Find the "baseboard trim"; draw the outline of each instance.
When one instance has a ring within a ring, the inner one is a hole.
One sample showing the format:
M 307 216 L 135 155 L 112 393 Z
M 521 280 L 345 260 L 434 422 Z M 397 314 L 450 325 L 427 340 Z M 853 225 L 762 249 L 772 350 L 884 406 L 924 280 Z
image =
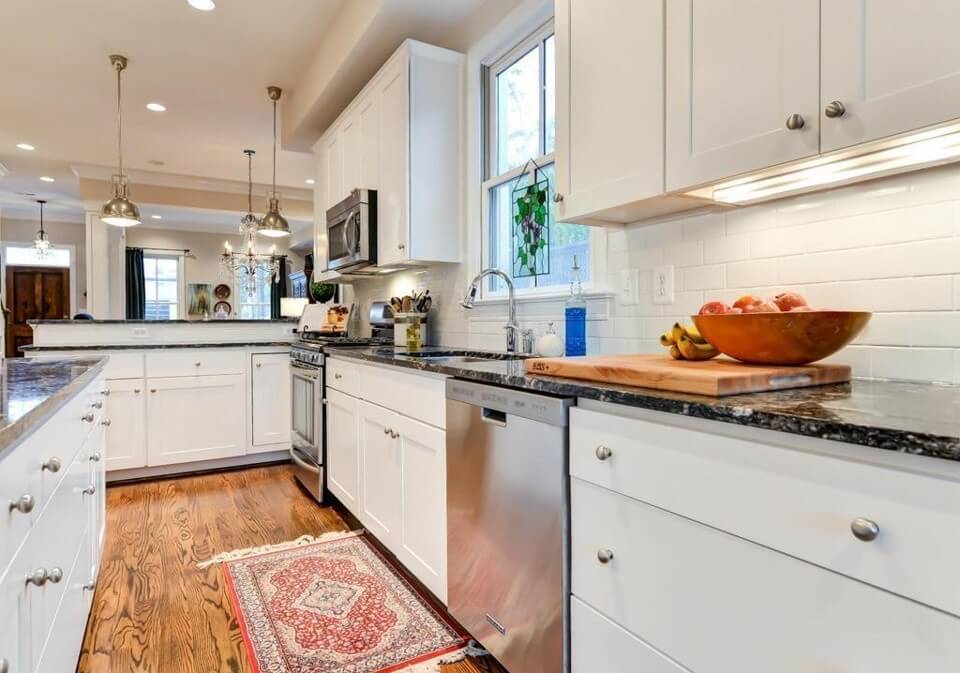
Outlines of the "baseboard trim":
M 285 450 L 263 453 L 228 458 L 160 466 L 108 471 L 106 475 L 106 480 L 109 485 L 172 477 L 191 476 L 195 475 L 276 463 L 285 463 L 290 461 L 289 452 Z

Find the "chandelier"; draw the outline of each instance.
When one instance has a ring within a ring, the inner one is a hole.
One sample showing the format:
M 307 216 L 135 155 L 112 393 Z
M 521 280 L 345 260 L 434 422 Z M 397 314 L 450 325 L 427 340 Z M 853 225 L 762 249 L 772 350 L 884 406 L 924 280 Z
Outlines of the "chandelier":
M 36 200 L 40 207 L 40 228 L 37 234 L 36 238 L 33 242 L 33 248 L 36 258 L 41 259 L 45 258 L 49 253 L 51 246 L 48 236 L 44 230 L 43 213 L 43 208 L 46 200 Z
M 256 152 L 248 148 L 244 152 L 248 159 L 248 211 L 240 220 L 240 231 L 242 238 L 242 251 L 234 252 L 228 240 L 225 244 L 221 257 L 221 269 L 235 276 L 245 275 L 248 279 L 246 284 L 248 296 L 255 297 L 257 282 L 275 282 L 279 280 L 280 266 L 280 257 L 276 253 L 276 245 L 273 245 L 269 253 L 258 253 L 255 248 L 256 236 L 260 221 L 252 212 L 252 157 Z

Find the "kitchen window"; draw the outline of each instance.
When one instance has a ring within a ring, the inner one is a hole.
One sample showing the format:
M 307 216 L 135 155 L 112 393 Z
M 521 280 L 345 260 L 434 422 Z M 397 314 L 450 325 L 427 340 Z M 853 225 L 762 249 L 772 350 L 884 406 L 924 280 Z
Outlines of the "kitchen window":
M 256 319 L 269 320 L 271 316 L 271 299 L 272 277 L 269 269 L 270 263 L 261 264 L 261 268 L 254 278 L 244 271 L 237 272 L 236 277 L 237 297 L 236 295 L 238 317 L 244 319 Z M 251 284 L 253 285 L 251 294 Z
M 550 21 L 485 70 L 485 180 L 482 186 L 482 267 L 497 267 L 511 274 L 513 264 L 512 215 L 512 191 L 530 183 L 532 170 L 517 180 L 530 158 L 541 168 L 540 177 L 549 179 L 551 198 L 555 190 L 554 180 L 556 51 L 553 25 Z M 555 205 L 551 199 L 550 204 L 550 268 L 548 274 L 513 279 L 519 294 L 565 294 L 571 281 L 574 256 L 578 260 L 586 288 L 592 287 L 591 251 L 598 233 L 594 228 L 555 221 Z M 483 289 L 483 295 L 489 298 L 505 293 L 506 288 L 498 278 L 490 277 Z
M 144 269 L 145 297 L 145 310 L 144 317 L 148 320 L 174 320 L 180 318 L 180 298 L 182 294 L 182 255 L 176 254 L 167 254 L 144 251 L 143 263 Z

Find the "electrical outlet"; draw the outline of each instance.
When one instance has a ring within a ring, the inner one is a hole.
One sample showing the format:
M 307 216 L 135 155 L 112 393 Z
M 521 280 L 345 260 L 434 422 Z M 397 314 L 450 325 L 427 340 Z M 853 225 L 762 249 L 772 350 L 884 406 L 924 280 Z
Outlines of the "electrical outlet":
M 620 275 L 619 296 L 621 305 L 629 306 L 638 304 L 639 284 L 639 272 L 635 269 L 626 269 L 620 271 Z
M 148 332 L 146 328 L 139 327 L 137 328 L 133 328 L 133 337 L 138 338 L 145 338 L 148 336 Z
M 675 301 L 674 265 L 664 265 L 653 268 L 653 303 L 663 305 L 672 305 Z

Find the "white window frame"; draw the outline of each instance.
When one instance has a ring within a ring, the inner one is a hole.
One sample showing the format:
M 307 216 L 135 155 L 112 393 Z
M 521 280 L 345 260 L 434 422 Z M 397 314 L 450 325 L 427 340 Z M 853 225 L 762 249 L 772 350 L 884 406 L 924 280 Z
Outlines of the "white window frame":
M 481 216 L 480 236 L 481 268 L 488 268 L 490 264 L 489 235 L 491 190 L 518 178 L 525 167 L 520 166 L 501 174 L 496 174 L 498 145 L 497 128 L 497 76 L 506 70 L 537 45 L 541 45 L 551 35 L 555 34 L 554 19 L 553 17 L 483 68 L 481 92 L 482 137 L 481 146 L 484 179 L 480 188 Z M 601 227 L 592 227 L 590 235 L 590 275 L 582 279 L 584 293 L 590 295 L 606 294 L 601 287 L 605 275 L 606 257 L 606 231 Z M 536 298 L 566 296 L 570 290 L 565 284 L 552 286 L 517 289 L 515 295 L 520 298 Z M 491 291 L 488 283 L 483 282 L 480 289 L 480 300 L 503 301 L 508 293 L 505 288 L 498 291 Z M 555 163 L 555 151 L 537 156 L 533 159 L 541 169 Z M 538 152 L 544 152 L 546 134 L 544 125 L 540 130 L 538 142 Z M 545 64 L 541 57 L 540 66 L 540 81 L 545 83 Z M 543 97 L 540 96 L 540 120 L 546 120 Z M 555 135 L 554 145 L 562 141 Z
M 247 292 L 241 286 L 241 275 L 245 275 L 245 272 L 237 270 L 234 275 L 234 286 L 236 289 L 236 302 L 235 313 L 238 318 L 242 318 L 242 310 L 243 306 L 262 306 L 266 305 L 268 310 L 265 318 L 253 318 L 255 319 L 270 320 L 272 312 L 272 303 L 269 299 L 266 303 L 257 301 L 254 302 L 244 301 L 247 296 Z M 270 262 L 258 262 L 258 265 L 266 266 Z
M 176 320 L 186 320 L 186 298 L 185 265 L 184 260 L 186 255 L 182 252 L 146 248 L 142 250 L 145 257 L 164 258 L 177 260 L 177 313 Z M 149 301 L 145 299 L 145 304 Z

